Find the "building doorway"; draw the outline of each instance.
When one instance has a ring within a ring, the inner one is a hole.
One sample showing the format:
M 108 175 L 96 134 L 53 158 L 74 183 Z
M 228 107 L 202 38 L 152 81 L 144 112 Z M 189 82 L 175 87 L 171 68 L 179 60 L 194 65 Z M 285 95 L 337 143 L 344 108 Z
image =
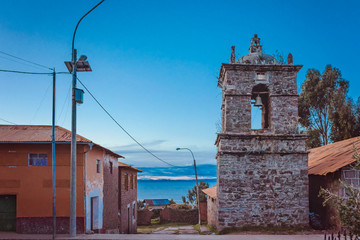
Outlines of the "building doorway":
M 127 214 L 128 222 L 127 220 L 128 224 L 127 233 L 130 234 L 131 232 L 131 222 L 130 211 L 130 207 L 128 204 L 127 210 Z
M 93 231 L 99 229 L 98 225 L 99 219 L 99 198 L 97 197 L 91 197 L 91 230 Z
M 0 195 L 0 231 L 16 231 L 16 195 Z

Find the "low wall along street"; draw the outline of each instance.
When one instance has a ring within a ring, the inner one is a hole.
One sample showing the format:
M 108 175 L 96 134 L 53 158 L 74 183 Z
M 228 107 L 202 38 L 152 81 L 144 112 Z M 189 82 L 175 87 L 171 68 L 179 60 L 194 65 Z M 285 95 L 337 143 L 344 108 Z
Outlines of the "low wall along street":
M 183 209 L 178 209 L 166 208 L 160 210 L 160 223 L 165 223 L 172 222 L 194 224 L 194 225 L 198 223 L 198 210 L 196 209 L 189 209 L 191 210 Z M 138 225 L 141 226 L 151 225 L 151 218 L 155 218 L 154 213 L 154 212 L 147 209 L 142 209 L 138 210 Z

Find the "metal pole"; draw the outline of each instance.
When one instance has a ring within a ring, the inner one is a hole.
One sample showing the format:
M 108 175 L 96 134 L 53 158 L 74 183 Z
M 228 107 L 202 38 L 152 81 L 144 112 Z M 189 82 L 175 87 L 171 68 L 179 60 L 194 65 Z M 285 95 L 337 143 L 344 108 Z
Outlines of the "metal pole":
M 70 180 L 71 184 L 70 195 L 70 237 L 75 237 L 76 235 L 76 104 L 75 100 L 76 80 L 76 72 L 77 66 L 76 62 L 77 58 L 77 53 L 76 49 L 73 49 L 72 56 L 73 71 L 72 72 L 72 123 L 71 130 L 72 134 L 71 139 L 71 176 Z
M 56 76 L 55 67 L 53 70 L 53 97 L 52 116 L 52 173 L 53 201 L 53 239 L 57 238 L 56 237 L 56 176 L 55 147 L 55 107 L 56 107 L 55 103 L 56 83 Z
M 200 206 L 199 189 L 197 173 L 196 164 L 195 158 L 193 152 L 192 153 L 191 149 L 187 148 L 177 148 L 176 150 L 186 149 L 186 150 L 190 151 L 191 154 L 193 158 L 194 164 L 195 174 L 196 180 L 197 196 L 198 213 L 198 224 L 201 225 L 201 217 Z
M 196 180 L 197 192 L 197 196 L 198 212 L 198 224 L 201 225 L 201 218 L 200 205 L 199 190 L 198 179 L 197 174 L 196 163 L 195 158 L 193 152 L 189 149 L 188 149 L 191 153 L 193 158 L 194 164 L 195 174 Z
M 72 45 L 72 68 L 73 66 L 72 73 L 72 125 L 71 130 L 72 128 L 71 147 L 71 174 L 70 185 L 71 183 L 70 190 L 70 237 L 76 237 L 76 161 L 76 108 L 75 95 L 76 83 L 77 75 L 76 77 L 77 61 L 77 53 L 75 47 L 74 49 L 76 31 L 79 25 L 83 18 L 84 18 L 105 0 L 102 0 L 90 10 L 85 14 L 81 17 L 76 26 L 73 34 Z

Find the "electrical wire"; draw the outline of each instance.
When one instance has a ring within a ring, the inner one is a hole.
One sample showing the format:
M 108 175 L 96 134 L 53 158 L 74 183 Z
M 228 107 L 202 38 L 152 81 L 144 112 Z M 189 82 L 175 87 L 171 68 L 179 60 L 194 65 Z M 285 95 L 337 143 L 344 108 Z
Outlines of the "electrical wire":
M 7 72 L 12 73 L 27 74 L 31 74 L 46 75 L 51 75 L 54 73 L 48 73 L 32 72 L 18 71 L 14 70 L 0 70 L 0 72 Z
M 10 121 L 8 121 L 2 118 L 0 118 L 0 120 L 1 120 L 8 123 L 15 125 L 17 125 L 17 124 Z
M 40 103 L 33 116 L 30 122 L 30 124 L 32 123 L 41 107 L 45 99 L 50 88 L 52 84 L 51 81 L 47 88 L 43 96 L 43 98 L 42 98 Z
M 160 158 L 153 153 L 145 147 L 139 142 L 124 128 L 117 122 L 114 118 L 103 106 L 82 82 L 78 77 L 77 79 L 80 83 L 95 101 L 110 118 L 127 134 L 130 138 L 148 153 L 153 156 L 153 157 L 166 164 L 173 167 L 180 167 L 182 166 L 177 166 L 170 163 Z M 49 75 L 54 73 L 47 73 L 29 72 L 10 70 L 0 70 L 0 72 L 20 73 L 21 74 L 47 74 Z M 38 111 L 42 104 L 43 100 L 42 100 L 33 118 L 35 117 Z M 56 74 L 70 74 L 67 72 L 56 72 Z M 45 93 L 46 96 L 46 94 L 49 88 L 49 86 Z M 49 68 L 47 69 L 54 70 L 50 68 Z M 0 53 L 4 53 L 2 52 L 0 51 Z M 7 122 L 9 121 L 3 120 Z
M 72 85 L 72 83 L 70 83 L 67 93 L 66 98 L 65 97 L 64 102 L 61 109 L 60 113 L 56 122 L 59 122 L 61 118 L 64 108 L 66 104 L 70 98 L 70 94 Z
M 80 83 L 90 95 L 95 101 L 110 118 L 126 133 L 130 138 L 142 148 L 148 153 L 160 161 L 173 167 L 178 167 L 180 166 L 176 166 L 160 158 L 146 148 L 139 142 L 126 130 L 117 122 L 114 118 L 103 106 L 95 97 L 89 90 L 81 81 L 78 77 L 77 79 Z
M 28 63 L 44 68 L 51 70 L 53 70 L 53 68 L 48 67 L 41 64 L 40 64 L 27 60 L 24 59 L 10 54 L 2 51 L 0 51 L 0 53 L 11 57 L 15 58 L 19 60 L 21 60 Z

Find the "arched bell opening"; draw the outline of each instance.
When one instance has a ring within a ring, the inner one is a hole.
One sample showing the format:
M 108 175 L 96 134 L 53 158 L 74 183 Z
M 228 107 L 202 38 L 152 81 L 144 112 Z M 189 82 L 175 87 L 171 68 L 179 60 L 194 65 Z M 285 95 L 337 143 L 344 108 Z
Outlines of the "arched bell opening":
M 251 103 L 251 128 L 254 129 L 265 129 L 269 128 L 269 91 L 268 87 L 264 84 L 259 84 L 255 86 L 254 86 L 252 90 Z

